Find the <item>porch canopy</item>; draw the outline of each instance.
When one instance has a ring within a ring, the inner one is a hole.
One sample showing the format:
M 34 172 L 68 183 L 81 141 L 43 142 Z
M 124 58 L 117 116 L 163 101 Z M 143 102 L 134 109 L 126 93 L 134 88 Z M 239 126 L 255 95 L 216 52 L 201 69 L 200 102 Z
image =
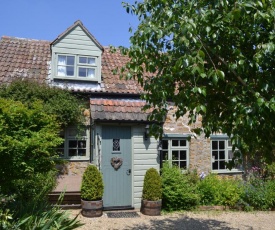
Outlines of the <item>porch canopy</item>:
M 97 98 L 90 99 L 91 115 L 91 119 L 99 121 L 119 121 L 142 122 L 148 122 L 148 117 L 153 109 L 143 110 L 143 108 L 146 104 L 145 100 L 137 99 L 114 99 Z

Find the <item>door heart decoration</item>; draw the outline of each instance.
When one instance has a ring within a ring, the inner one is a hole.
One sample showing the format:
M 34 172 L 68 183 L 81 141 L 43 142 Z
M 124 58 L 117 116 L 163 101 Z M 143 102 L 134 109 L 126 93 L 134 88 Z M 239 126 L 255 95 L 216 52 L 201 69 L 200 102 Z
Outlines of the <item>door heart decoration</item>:
M 122 158 L 114 157 L 112 158 L 111 159 L 111 164 L 114 169 L 117 170 L 120 168 L 123 162 L 123 159 Z

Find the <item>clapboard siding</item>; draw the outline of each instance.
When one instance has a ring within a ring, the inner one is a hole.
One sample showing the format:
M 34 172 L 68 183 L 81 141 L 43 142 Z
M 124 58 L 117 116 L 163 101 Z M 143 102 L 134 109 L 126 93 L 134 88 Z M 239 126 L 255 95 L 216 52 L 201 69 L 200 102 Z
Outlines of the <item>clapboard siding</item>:
M 151 136 L 148 140 L 144 140 L 144 127 L 139 126 L 137 127 L 133 127 L 132 131 L 133 135 L 133 167 L 134 171 L 133 180 L 134 204 L 135 209 L 136 208 L 140 208 L 141 203 L 142 191 L 143 186 L 144 176 L 146 172 L 149 168 L 153 167 L 159 170 L 159 161 L 157 148 L 158 144 L 157 140 Z
M 57 70 L 56 71 L 57 63 L 57 54 L 75 55 L 92 56 L 96 57 L 98 59 L 97 60 L 96 64 L 98 68 L 96 68 L 96 77 L 97 78 L 91 79 L 94 81 L 95 79 L 99 82 L 101 82 L 101 57 L 102 51 L 94 41 L 95 41 L 90 35 L 86 34 L 86 33 L 80 26 L 76 26 L 71 30 L 66 33 L 63 37 L 55 42 L 52 47 L 52 75 L 57 78 L 56 74 Z M 74 80 L 77 80 L 77 76 L 74 76 Z M 66 78 L 67 81 L 70 78 Z

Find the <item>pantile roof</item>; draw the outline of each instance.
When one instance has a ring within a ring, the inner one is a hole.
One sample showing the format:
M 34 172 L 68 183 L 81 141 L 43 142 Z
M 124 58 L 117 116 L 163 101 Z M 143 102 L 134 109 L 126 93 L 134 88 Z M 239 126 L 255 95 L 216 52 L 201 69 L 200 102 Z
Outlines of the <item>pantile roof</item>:
M 51 80 L 50 76 L 51 68 L 51 54 L 50 41 L 36 40 L 11 37 L 4 36 L 0 41 L 0 83 L 9 83 L 15 79 L 13 78 L 26 78 L 36 80 L 40 82 L 43 82 Z M 73 91 L 84 92 L 100 92 L 109 93 L 132 94 L 140 94 L 142 91 L 142 87 L 134 80 L 121 80 L 119 75 L 114 75 L 112 71 L 113 69 L 121 67 L 127 62 L 128 58 L 120 53 L 120 51 L 112 52 L 109 47 L 104 47 L 104 51 L 102 55 L 102 84 L 86 82 L 82 83 L 67 81 L 66 83 L 66 87 Z M 53 85 L 63 86 L 57 80 Z
M 90 99 L 91 111 L 91 115 L 92 119 L 96 120 L 107 121 L 140 121 L 140 122 L 149 120 L 147 118 L 151 111 L 149 110 L 144 111 L 142 108 L 143 108 L 146 103 L 146 102 L 142 100 L 128 99 L 120 100 L 122 99 L 98 98 L 92 98 L 94 99 Z
M 49 65 L 51 58 L 50 42 L 46 41 L 16 38 L 4 37 L 0 40 L 0 83 L 9 83 L 16 78 L 26 78 L 35 80 L 40 82 L 44 82 L 48 77 Z

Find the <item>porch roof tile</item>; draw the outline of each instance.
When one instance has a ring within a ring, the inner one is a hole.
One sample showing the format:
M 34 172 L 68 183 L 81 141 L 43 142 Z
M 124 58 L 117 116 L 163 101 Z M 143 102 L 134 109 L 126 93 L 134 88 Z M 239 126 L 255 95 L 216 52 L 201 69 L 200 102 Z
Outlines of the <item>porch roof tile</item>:
M 122 99 L 92 98 L 91 100 L 90 98 L 91 115 L 92 119 L 96 120 L 117 121 L 147 121 L 148 116 L 152 110 L 148 110 L 144 111 L 143 108 L 146 103 L 145 101 L 138 99 Z

